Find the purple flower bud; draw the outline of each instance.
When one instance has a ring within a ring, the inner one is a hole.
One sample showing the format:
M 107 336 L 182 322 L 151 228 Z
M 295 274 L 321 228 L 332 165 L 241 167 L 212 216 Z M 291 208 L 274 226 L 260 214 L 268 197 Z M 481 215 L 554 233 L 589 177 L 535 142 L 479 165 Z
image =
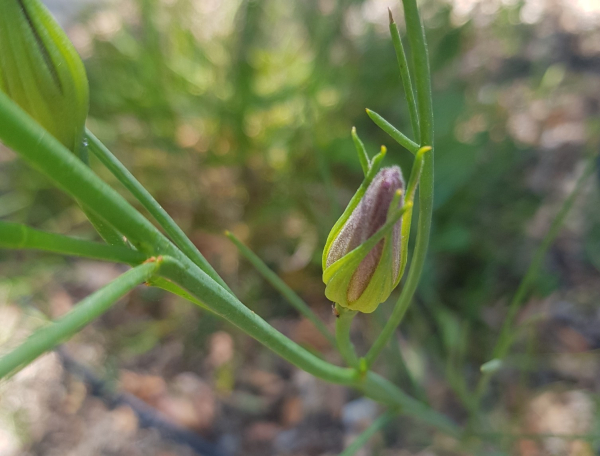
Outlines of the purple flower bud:
M 394 225 L 389 234 L 379 241 L 364 257 L 356 267 L 353 262 L 351 268 L 341 266 L 342 262 L 338 263 L 339 267 L 332 277 L 328 277 L 326 293 L 328 298 L 344 307 L 365 312 L 371 312 L 386 299 L 399 281 L 401 250 L 401 218 Z M 390 210 L 390 206 L 399 190 L 403 190 L 404 184 L 400 167 L 394 166 L 380 170 L 369 185 L 363 196 L 341 228 L 328 242 L 324 256 L 324 270 L 328 269 L 355 249 L 363 244 L 385 224 Z M 402 198 L 396 198 L 398 210 L 402 205 Z

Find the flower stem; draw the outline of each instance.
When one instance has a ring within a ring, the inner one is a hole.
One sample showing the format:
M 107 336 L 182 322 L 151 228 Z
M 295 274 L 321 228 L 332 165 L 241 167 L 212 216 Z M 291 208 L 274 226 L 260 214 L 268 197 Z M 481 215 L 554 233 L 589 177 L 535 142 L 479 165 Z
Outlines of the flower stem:
M 336 336 L 337 346 L 339 351 L 347 365 L 356 369 L 359 369 L 359 360 L 356 354 L 355 349 L 351 341 L 350 332 L 352 322 L 358 311 L 349 310 L 336 303 L 335 307 L 337 315 L 336 322 Z
M 230 291 L 226 284 L 196 247 L 174 221 L 171 217 L 153 197 L 132 174 L 100 140 L 92 133 L 88 130 L 85 131 L 88 138 L 90 150 L 104 165 L 131 193 L 155 219 L 182 251 L 212 278 Z
M 236 298 L 207 276 L 206 273 L 190 262 L 186 265 L 170 257 L 165 257 L 160 270 L 160 275 L 177 284 L 205 303 L 217 314 L 230 322 L 297 367 L 321 379 L 329 382 L 353 387 L 361 391 L 367 396 L 381 403 L 402 408 L 404 413 L 417 418 L 453 436 L 460 436 L 460 430 L 453 422 L 443 415 L 404 393 L 389 381 L 372 372 L 366 372 L 364 376 L 358 375 L 355 369 L 343 368 L 324 361 L 286 337 L 245 306 Z
M 271 285 L 280 292 L 293 307 L 302 315 L 314 324 L 319 331 L 331 344 L 334 348 L 336 345 L 336 340 L 330 331 L 324 323 L 300 297 L 274 272 L 253 252 L 245 245 L 231 232 L 227 231 L 225 234 L 236 246 L 240 252 Z
M 432 218 L 434 181 L 434 151 L 432 150 L 424 155 L 423 168 L 421 175 L 419 187 L 419 211 L 416 241 L 408 275 L 399 298 L 387 323 L 367 354 L 366 359 L 367 366 L 371 366 L 388 342 L 390 338 L 402 320 L 411 302 L 420 280 L 428 248 Z M 419 116 L 420 122 L 421 144 L 433 147 L 433 114 L 430 71 L 425 33 L 417 6 L 416 0 L 403 0 L 404 9 L 415 77 Z

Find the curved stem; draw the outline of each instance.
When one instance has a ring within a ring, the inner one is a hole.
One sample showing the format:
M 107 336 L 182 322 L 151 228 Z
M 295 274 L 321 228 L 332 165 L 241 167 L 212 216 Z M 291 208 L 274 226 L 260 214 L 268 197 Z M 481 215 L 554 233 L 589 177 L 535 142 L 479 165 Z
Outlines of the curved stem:
M 354 368 L 359 368 L 359 361 L 350 337 L 350 331 L 352 322 L 358 311 L 349 310 L 336 303 L 335 307 L 337 315 L 336 322 L 336 340 L 338 349 L 346 364 Z
M 0 358 L 0 378 L 29 363 L 45 352 L 49 351 L 72 336 L 93 320 L 107 311 L 125 294 L 151 277 L 160 266 L 160 262 L 151 262 L 137 266 L 119 277 L 108 285 L 94 293 L 80 302 L 67 314 L 49 325 L 37 331 L 11 352 Z
M 273 271 L 253 252 L 236 237 L 233 233 L 226 231 L 225 235 L 233 242 L 240 252 L 271 285 L 281 293 L 292 306 L 302 315 L 314 324 L 314 325 L 329 342 L 334 348 L 336 345 L 336 340 L 325 324 L 300 297 Z
M 47 132 L 23 110 L 0 91 L 0 137 L 6 146 L 11 148 L 33 167 L 44 174 L 61 189 L 72 196 L 83 205 L 97 214 L 134 244 L 138 250 L 147 256 L 170 255 L 186 263 L 189 258 L 173 245 L 165 236 L 118 193 L 101 179 L 73 154 Z
M 37 230 L 22 224 L 5 222 L 0 221 L 0 247 L 18 249 L 33 249 L 100 260 L 132 264 L 139 264 L 147 258 L 144 254 L 128 248 L 103 244 L 84 240 L 77 239 L 62 235 Z
M 150 255 L 165 253 L 170 243 L 161 233 L 120 195 L 96 175 L 80 160 L 53 137 L 2 92 L 0 92 L 0 137 L 5 144 L 16 152 L 33 167 L 44 174 L 60 188 L 70 194 L 81 203 L 98 214 L 130 240 L 136 242 L 142 251 Z
M 500 334 L 493 351 L 492 360 L 501 361 L 507 354 L 512 344 L 511 330 L 518 310 L 530 289 L 532 283 L 538 273 L 544 258 L 549 248 L 556 238 L 567 216 L 583 186 L 586 181 L 593 173 L 596 168 L 597 153 L 589 157 L 587 164 L 581 175 L 578 179 L 575 186 L 560 208 L 547 233 L 536 250 L 533 258 L 509 306 L 508 312 L 501 329 Z M 478 404 L 485 391 L 491 377 L 495 371 L 485 369 L 477 385 L 475 397 L 476 404 Z
M 357 374 L 356 370 L 336 366 L 321 359 L 286 337 L 241 303 L 237 298 L 226 291 L 192 263 L 184 264 L 165 256 L 159 274 L 177 284 L 205 303 L 216 313 L 230 322 L 294 365 L 320 379 L 334 383 L 354 387 L 367 396 L 386 405 L 401 407 L 406 414 L 417 418 L 443 431 L 455 436 L 460 434 L 459 428 L 448 418 L 404 393 L 389 381 L 372 372 L 368 372 L 363 376 Z
M 433 150 L 425 154 L 419 189 L 419 212 L 416 241 L 409 272 L 400 296 L 389 319 L 381 333 L 366 356 L 367 366 L 371 366 L 385 346 L 400 323 L 412 300 L 421 276 L 428 248 L 433 208 L 434 170 L 433 166 L 434 154 Z M 429 62 L 424 30 L 415 0 L 403 0 L 409 42 L 411 47 L 412 62 L 414 67 L 420 124 L 421 140 L 424 145 L 433 146 L 433 113 Z
M 212 278 L 230 291 L 227 285 L 201 253 L 169 215 L 154 198 L 130 172 L 95 135 L 86 129 L 86 134 L 89 140 L 89 146 L 90 150 L 104 165 L 131 193 L 155 219 L 171 238 L 180 249 L 184 253 Z

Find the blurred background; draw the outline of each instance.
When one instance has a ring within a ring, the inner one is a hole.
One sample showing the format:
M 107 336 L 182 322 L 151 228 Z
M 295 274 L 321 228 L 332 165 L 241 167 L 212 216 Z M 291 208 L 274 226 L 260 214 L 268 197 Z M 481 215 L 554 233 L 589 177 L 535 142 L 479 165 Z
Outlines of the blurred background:
M 398 163 L 408 175 L 412 157 L 371 122 L 363 109 L 372 108 L 407 133 L 410 123 L 388 29 L 388 6 L 403 30 L 402 5 L 392 0 L 322 0 L 295 2 L 280 0 L 152 0 L 86 1 L 46 0 L 84 59 L 90 83 L 91 103 L 88 125 L 165 207 L 247 306 L 294 340 L 333 362 L 340 361 L 325 339 L 270 287 L 222 234 L 227 228 L 242 239 L 331 325 L 333 318 L 321 278 L 321 252 L 327 233 L 363 179 L 350 134 L 355 125 L 371 156 L 384 144 L 389 148 L 386 164 Z M 419 290 L 392 347 L 381 358 L 375 369 L 465 426 L 471 418 L 466 402 L 494 345 L 508 305 L 552 221 L 600 141 L 600 3 L 596 0 L 425 0 L 420 2 L 430 47 L 434 92 L 436 143 L 436 192 L 431 248 Z M 0 385 L 0 455 L 296 455 L 336 455 L 381 413 L 380 407 L 351 390 L 327 384 L 297 370 L 236 329 L 178 297 L 141 286 L 64 346 Z M 600 172 L 586 183 L 518 314 L 514 349 L 492 382 L 482 405 L 491 433 L 460 443 L 402 416 L 376 435 L 359 454 L 388 456 L 497 455 L 595 455 L 600 451 L 600 352 Z M 0 343 L 4 352 L 46 321 L 66 313 L 76 302 L 125 271 L 121 266 L 33 252 L 0 251 Z M 6 149 L 0 147 L 0 218 L 87 239 L 98 239 L 76 204 Z M 391 310 L 396 294 L 373 315 L 356 318 L 353 337 L 359 352 L 367 350 Z M 121 192 L 124 188 L 96 161 L 92 168 Z

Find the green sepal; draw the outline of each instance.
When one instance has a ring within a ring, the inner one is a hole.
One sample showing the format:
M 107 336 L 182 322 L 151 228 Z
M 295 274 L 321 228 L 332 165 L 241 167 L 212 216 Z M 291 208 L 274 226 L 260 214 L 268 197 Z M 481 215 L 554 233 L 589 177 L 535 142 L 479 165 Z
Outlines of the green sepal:
M 369 173 L 370 165 L 370 161 L 367 153 L 364 144 L 358 136 L 356 129 L 354 126 L 351 131 L 351 135 L 356 149 L 359 160 L 365 176 Z
M 389 216 L 385 224 L 372 236 L 366 241 L 323 270 L 323 280 L 326 284 L 325 294 L 328 299 L 344 307 L 366 313 L 372 313 L 380 303 L 387 299 L 393 288 L 394 280 L 389 271 L 393 269 L 392 249 L 388 243 L 392 241 L 390 234 L 398 220 L 402 217 L 404 213 L 412 208 L 412 203 L 405 203 L 402 208 L 395 211 Z M 375 271 L 366 289 L 356 301 L 349 303 L 347 297 L 349 285 L 354 273 L 361 262 L 374 247 L 385 237 L 385 242 L 382 255 Z
M 343 213 L 334 225 L 328 236 L 323 252 L 322 259 L 322 265 L 324 272 L 327 268 L 326 261 L 331 245 L 358 204 L 364 195 L 369 185 L 376 175 L 387 152 L 386 148 L 382 146 L 380 151 L 371 161 L 369 170 L 360 186 L 350 201 Z
M 88 111 L 89 99 L 88 83 L 83 63 L 64 32 L 39 0 L 3 0 L 1 5 L 0 22 L 0 89 L 27 112 L 51 134 L 72 151 L 79 155 L 83 142 L 84 126 Z

